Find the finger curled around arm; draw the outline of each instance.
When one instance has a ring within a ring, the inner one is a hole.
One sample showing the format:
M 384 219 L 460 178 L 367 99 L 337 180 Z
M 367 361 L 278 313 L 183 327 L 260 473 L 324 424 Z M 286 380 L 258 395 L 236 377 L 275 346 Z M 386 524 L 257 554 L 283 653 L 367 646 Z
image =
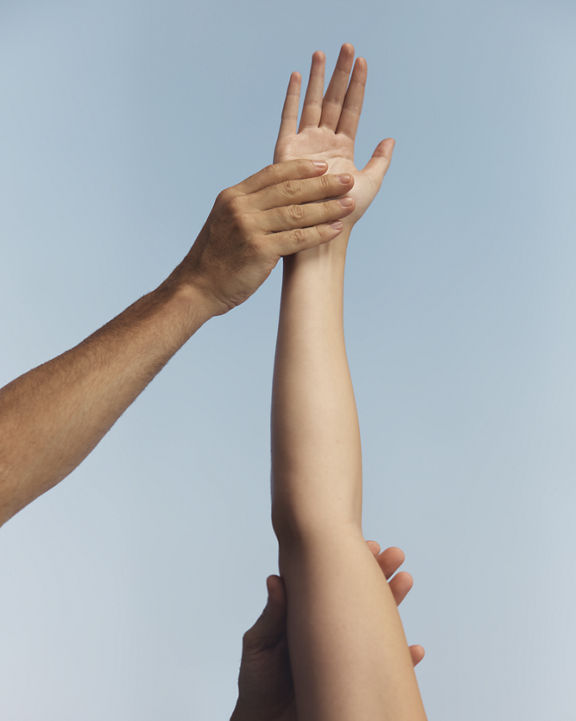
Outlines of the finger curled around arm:
M 314 161 L 306 159 L 298 159 L 269 165 L 257 173 L 251 176 L 234 187 L 240 192 L 244 194 L 254 193 L 267 187 L 285 181 L 316 177 L 326 172 L 327 168 L 327 164 L 322 161 Z
M 405 561 L 405 554 L 403 550 L 397 547 L 388 547 L 377 556 L 377 560 L 382 570 L 385 574 L 387 578 L 391 577 Z
M 343 225 L 341 221 L 323 224 L 312 227 L 301 228 L 270 234 L 267 237 L 270 249 L 277 257 L 289 255 L 318 246 L 335 238 L 343 230 Z
M 379 553 L 381 548 L 380 544 L 376 541 L 371 540 L 367 540 L 366 542 L 371 551 L 375 556 Z
M 354 184 L 354 177 L 350 174 L 337 175 L 333 174 L 324 174 L 319 177 L 304 179 L 288 180 L 265 188 L 250 196 L 250 203 L 255 209 L 267 210 L 297 203 L 306 203 L 340 196 L 350 191 Z
M 321 202 L 298 204 L 292 204 L 287 206 L 279 207 L 253 214 L 253 218 L 257 218 L 257 228 L 265 232 L 278 232 L 285 231 L 295 228 L 303 228 L 316 226 L 340 220 L 354 211 L 354 199 L 348 196 L 343 198 Z

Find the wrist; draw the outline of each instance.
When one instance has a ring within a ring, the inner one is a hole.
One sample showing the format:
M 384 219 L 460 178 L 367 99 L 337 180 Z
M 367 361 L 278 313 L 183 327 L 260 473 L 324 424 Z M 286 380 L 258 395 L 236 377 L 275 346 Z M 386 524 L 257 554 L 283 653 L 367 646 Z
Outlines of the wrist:
M 332 240 L 312 248 L 284 257 L 284 266 L 290 268 L 322 268 L 324 272 L 328 273 L 332 270 L 337 273 L 341 272 L 345 265 L 347 249 L 351 231 L 353 229 L 345 226 L 339 235 Z
M 207 294 L 196 284 L 179 276 L 176 269 L 153 293 L 161 302 L 169 306 L 171 310 L 192 333 L 216 314 Z

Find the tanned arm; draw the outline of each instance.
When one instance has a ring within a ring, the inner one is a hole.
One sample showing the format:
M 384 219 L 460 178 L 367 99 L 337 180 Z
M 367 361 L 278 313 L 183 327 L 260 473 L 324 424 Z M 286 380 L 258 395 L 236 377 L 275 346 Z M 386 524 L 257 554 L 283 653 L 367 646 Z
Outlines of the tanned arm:
M 63 478 L 92 450 L 106 432 L 173 355 L 205 321 L 244 302 L 264 281 L 282 256 L 332 240 L 342 228 L 332 224 L 348 213 L 333 197 L 347 191 L 334 176 L 325 175 L 327 165 L 307 160 L 291 160 L 265 169 L 220 194 L 198 238 L 184 260 L 160 286 L 74 348 L 18 378 L 0 390 L 0 525 Z

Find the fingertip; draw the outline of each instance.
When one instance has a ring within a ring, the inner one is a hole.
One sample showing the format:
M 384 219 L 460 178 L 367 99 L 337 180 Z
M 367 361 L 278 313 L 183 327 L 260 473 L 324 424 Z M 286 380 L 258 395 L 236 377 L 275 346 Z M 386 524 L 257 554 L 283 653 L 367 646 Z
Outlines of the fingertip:
M 402 548 L 392 546 L 387 549 L 387 550 L 392 551 L 401 556 L 402 560 L 401 562 L 403 563 L 406 557 L 406 555 Z
M 271 575 L 267 577 L 266 582 L 269 598 L 272 598 L 272 600 L 276 600 L 278 595 L 278 591 L 280 579 L 277 575 Z

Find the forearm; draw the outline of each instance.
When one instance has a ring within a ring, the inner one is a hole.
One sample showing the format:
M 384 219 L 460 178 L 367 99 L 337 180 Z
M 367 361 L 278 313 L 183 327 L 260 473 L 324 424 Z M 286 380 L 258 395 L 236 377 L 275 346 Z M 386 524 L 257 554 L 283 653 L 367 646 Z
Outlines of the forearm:
M 107 324 L 74 348 L 21 376 L 0 390 L 0 525 L 34 499 L 57 484 L 84 459 L 118 418 L 180 347 L 210 316 L 201 298 L 192 287 L 166 282 L 154 291 L 144 296 Z
M 342 316 L 344 267 L 347 238 L 341 237 L 329 246 L 312 250 L 284 260 L 284 272 L 273 386 L 272 414 L 272 506 L 274 527 L 278 532 L 348 525 L 359 530 L 361 526 L 361 503 L 362 489 L 360 437 L 354 396 L 346 356 Z
M 299 257 L 285 268 L 273 393 L 272 442 L 273 523 L 280 545 L 279 561 L 288 596 L 288 638 L 300 721 L 347 721 L 355 717 L 371 721 L 423 721 L 425 716 L 405 635 L 392 593 L 361 533 L 361 458 L 358 422 L 345 351 L 342 320 L 343 245 L 340 240 L 336 254 Z

